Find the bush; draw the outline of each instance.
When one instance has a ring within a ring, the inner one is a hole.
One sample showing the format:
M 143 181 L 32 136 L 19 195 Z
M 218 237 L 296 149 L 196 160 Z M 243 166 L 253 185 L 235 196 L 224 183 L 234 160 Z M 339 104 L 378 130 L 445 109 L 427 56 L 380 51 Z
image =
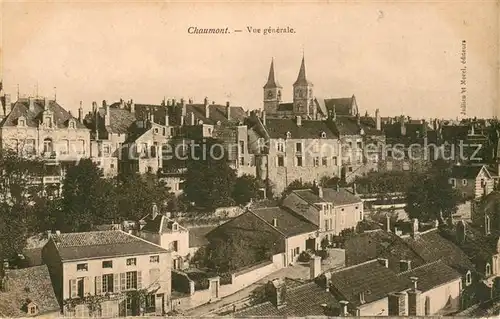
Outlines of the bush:
M 327 259 L 329 255 L 327 250 L 325 249 L 321 250 L 316 251 L 316 255 L 321 257 L 322 260 Z
M 308 262 L 311 258 L 311 254 L 305 251 L 304 251 L 302 252 L 301 252 L 298 258 L 298 261 L 301 262 Z

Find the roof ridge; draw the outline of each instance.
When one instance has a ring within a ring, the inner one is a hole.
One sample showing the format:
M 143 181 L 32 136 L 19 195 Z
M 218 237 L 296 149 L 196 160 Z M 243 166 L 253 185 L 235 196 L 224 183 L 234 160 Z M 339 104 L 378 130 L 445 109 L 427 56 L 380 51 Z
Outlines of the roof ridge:
M 275 230 L 280 233 L 280 234 L 286 238 L 288 237 L 281 231 L 276 227 L 275 227 L 270 223 L 268 222 L 263 218 L 257 214 L 255 213 L 250 209 L 248 209 L 247 212 L 249 212 L 263 221 Z
M 365 262 L 354 265 L 347 267 L 342 268 L 334 270 L 330 272 L 332 274 L 347 270 L 355 268 L 360 266 L 365 265 L 376 262 L 377 264 L 378 262 L 378 260 L 376 259 L 370 259 L 372 260 L 365 261 Z M 329 271 L 324 271 L 327 272 Z
M 415 270 L 424 268 L 428 266 L 431 266 L 440 262 L 442 262 L 442 258 L 440 258 L 434 261 L 430 262 L 429 262 L 414 268 L 407 270 L 403 272 L 397 273 L 397 277 L 398 276 L 406 274 Z
M 128 233 L 120 230 L 117 231 L 119 231 L 126 234 L 128 236 L 138 240 L 160 248 L 164 249 L 166 251 L 171 252 L 170 250 L 163 247 L 154 243 L 148 241 L 144 239 L 134 235 Z

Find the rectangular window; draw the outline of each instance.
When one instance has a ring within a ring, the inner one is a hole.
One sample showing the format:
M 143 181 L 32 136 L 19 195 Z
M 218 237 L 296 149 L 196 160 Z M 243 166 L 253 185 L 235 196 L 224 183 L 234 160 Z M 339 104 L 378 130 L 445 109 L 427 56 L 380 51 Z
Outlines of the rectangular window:
M 325 220 L 324 223 L 325 232 L 326 231 L 330 230 L 329 229 L 329 220 Z
M 296 166 L 301 167 L 303 166 L 303 160 L 302 156 L 297 156 L 296 159 Z
M 332 158 L 332 164 L 333 166 L 337 166 L 338 165 L 337 161 L 337 157 L 335 156 L 333 157 Z
M 313 163 L 314 167 L 318 167 L 319 165 L 319 157 L 314 157 L 313 159 Z
M 392 166 L 393 163 L 388 161 L 387 163 L 386 161 L 386 169 L 390 171 L 391 169 L 392 171 L 393 165 Z
M 136 258 L 129 258 L 127 259 L 126 260 L 126 265 L 129 266 L 135 266 L 136 264 Z
M 77 271 L 88 271 L 88 265 L 87 263 L 83 263 L 81 264 L 77 264 Z
M 135 271 L 131 271 L 133 272 L 127 272 L 126 275 L 126 288 L 127 290 L 132 289 L 137 289 L 137 272 Z
M 451 186 L 452 184 L 452 188 L 455 188 L 456 186 L 456 182 L 455 178 L 451 178 L 450 181 Z
M 114 275 L 112 274 L 107 274 L 102 276 L 102 293 L 112 293 L 114 290 Z
M 25 151 L 26 155 L 35 155 L 36 153 L 36 147 L 35 140 L 33 139 L 27 139 L 25 145 Z
M 408 162 L 404 162 L 403 165 L 403 170 L 408 171 L 410 168 L 410 166 Z
M 111 152 L 111 147 L 108 145 L 104 145 L 103 148 L 103 152 L 104 156 L 109 156 Z
M 85 282 L 84 278 L 78 278 L 77 281 L 77 297 L 83 298 L 85 290 Z
M 178 250 L 178 241 L 172 241 L 170 245 L 170 247 L 172 251 L 177 252 Z
M 299 255 L 300 249 L 301 248 L 297 247 L 295 249 L 295 255 Z
M 111 261 L 103 261 L 102 264 L 102 268 L 112 268 L 113 266 L 113 262 Z
M 278 141 L 277 144 L 277 151 L 279 152 L 283 152 L 285 151 L 284 142 L 282 141 Z
M 467 179 L 463 179 L 462 181 L 462 185 L 465 186 L 467 185 Z
M 297 153 L 301 153 L 302 151 L 302 144 L 301 142 L 297 142 L 296 145 L 296 151 Z
M 239 165 L 245 165 L 245 162 L 244 157 L 240 157 L 239 161 Z
M 322 157 L 322 166 L 327 166 L 327 157 Z
M 245 152 L 245 145 L 244 141 L 239 141 L 239 150 L 240 154 L 244 154 Z
M 150 256 L 150 263 L 159 263 L 159 255 L 153 255 L 155 256 Z
M 357 143 L 357 148 L 360 149 L 362 148 L 362 143 L 363 142 L 359 141 Z
M 147 295 L 145 299 L 146 313 L 152 313 L 156 311 L 155 298 L 155 294 L 149 294 L 151 295 Z
M 253 155 L 249 155 L 248 167 L 249 166 L 255 166 L 255 159 Z
M 392 157 L 392 150 L 387 150 L 387 157 Z
M 277 159 L 277 166 L 282 167 L 284 166 L 284 156 L 278 156 Z

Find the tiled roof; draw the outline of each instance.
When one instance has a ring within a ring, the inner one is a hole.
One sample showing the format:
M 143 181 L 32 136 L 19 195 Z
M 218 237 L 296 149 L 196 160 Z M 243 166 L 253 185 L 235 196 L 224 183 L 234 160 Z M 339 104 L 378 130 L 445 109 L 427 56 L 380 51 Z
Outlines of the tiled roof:
M 327 315 L 325 304 L 329 307 L 339 307 L 339 303 L 332 293 L 328 292 L 313 282 L 311 282 L 292 288 L 287 287 L 286 296 L 287 304 L 282 308 L 278 309 L 274 304 L 269 301 L 242 310 L 234 314 L 235 317 L 250 317 L 254 316 L 263 317 L 295 317 L 318 316 L 323 316 Z
M 285 139 L 289 131 L 292 139 L 320 139 L 323 132 L 326 134 L 326 138 L 331 139 L 337 139 L 338 137 L 331 129 L 327 121 L 301 120 L 301 125 L 298 126 L 295 119 L 266 119 L 266 130 L 271 138 L 281 138 Z
M 192 227 L 188 228 L 189 234 L 189 247 L 191 248 L 204 246 L 208 244 L 208 239 L 204 236 L 217 227 L 217 225 L 212 225 L 214 226 L 210 226 Z
M 39 310 L 39 315 L 55 312 L 60 312 L 60 306 L 56 298 L 47 266 L 43 265 L 28 268 L 8 270 L 6 271 L 7 285 L 7 291 L 0 291 L 0 315 L 7 317 L 28 317 L 26 306 L 28 299 L 37 305 Z
M 330 202 L 337 206 L 353 204 L 360 203 L 362 202 L 361 198 L 355 195 L 344 189 L 339 189 L 339 191 L 331 188 L 323 188 L 323 197 L 321 198 L 315 193 L 310 189 L 294 190 L 293 192 L 311 204 L 322 202 Z
M 38 127 L 38 123 L 42 120 L 42 115 L 45 108 L 43 99 L 35 99 L 33 110 L 29 110 L 29 99 L 21 98 L 13 104 L 11 112 L 0 122 L 0 126 L 17 126 L 18 117 L 22 116 L 26 117 L 26 125 L 30 127 Z M 49 100 L 49 105 L 48 109 L 52 111 L 54 123 L 57 128 L 68 128 L 68 122 L 71 118 L 75 120 L 75 127 L 81 129 L 87 128 L 55 101 Z
M 441 132 L 443 140 L 448 141 L 452 141 L 463 140 L 467 139 L 469 129 L 469 125 L 443 125 L 441 128 Z
M 406 287 L 411 287 L 411 277 L 417 277 L 417 289 L 423 292 L 427 291 L 435 287 L 448 283 L 452 281 L 461 279 L 461 274 L 440 260 L 420 266 L 408 271 L 403 272 L 398 274 L 398 278 L 406 280 Z
M 209 118 L 206 117 L 205 108 L 205 104 L 186 104 L 186 116 L 184 119 L 186 125 L 190 125 L 190 113 L 193 113 L 195 117 L 195 124 L 198 124 L 198 121 L 202 120 L 204 124 L 215 124 L 219 121 L 222 123 L 229 123 L 237 124 L 245 119 L 246 115 L 244 109 L 240 106 L 230 106 L 230 120 L 227 119 L 226 110 L 226 106 L 218 104 L 208 104 L 209 110 Z
M 279 103 L 277 110 L 283 112 L 288 111 L 292 112 L 293 110 L 293 106 L 294 106 L 293 102 L 290 102 L 286 103 Z
M 134 236 L 119 230 L 113 230 L 111 231 L 98 231 L 75 233 L 62 233 L 59 235 L 53 235 L 51 239 L 55 244 L 59 253 L 60 258 L 64 261 L 86 259 L 121 256 L 136 255 L 142 255 L 152 253 L 166 253 L 168 251 L 156 245 Z
M 335 107 L 335 114 L 338 116 L 348 116 L 355 115 L 351 113 L 352 106 L 354 102 L 354 96 L 350 97 L 344 98 L 336 98 L 324 99 L 326 107 L 329 112 L 332 112 Z
M 287 237 L 290 237 L 301 234 L 308 233 L 318 230 L 318 226 L 314 225 L 302 217 L 297 215 L 289 210 L 285 208 L 279 207 L 269 207 L 265 208 L 250 209 L 250 211 L 254 214 L 258 216 L 263 219 L 270 224 L 273 225 L 273 219 L 276 218 L 277 224 L 276 229 Z
M 479 165 L 473 166 L 475 165 L 456 165 L 452 167 L 451 173 L 451 177 L 458 178 L 471 179 L 475 179 L 480 172 L 483 167 L 482 165 L 478 166 Z
M 379 300 L 385 297 L 390 293 L 400 291 L 410 287 L 407 283 L 406 279 L 402 277 L 398 277 L 395 272 L 381 265 L 378 261 L 374 260 L 331 273 L 331 283 L 334 288 L 345 300 L 349 301 L 351 305 L 357 306 L 361 305 L 359 297 L 360 293 L 364 293 L 365 302 L 368 303 Z
M 42 247 L 38 247 L 38 248 L 25 249 L 23 250 L 23 254 L 26 259 L 26 261 L 29 266 L 36 266 L 43 265 L 42 254 Z
M 387 259 L 389 268 L 398 272 L 400 268 L 399 263 L 400 260 L 411 260 L 411 267 L 417 267 L 427 262 L 407 245 L 398 235 L 381 230 L 377 230 L 353 235 L 348 237 L 345 242 L 346 263 L 347 267 L 378 258 L 383 258 Z
M 432 262 L 440 259 L 448 265 L 464 273 L 475 268 L 473 264 L 469 259 L 469 258 L 456 244 L 440 235 L 438 230 L 435 229 L 422 234 L 416 239 L 409 237 L 404 239 L 413 250 L 427 262 Z
M 149 232 L 158 233 L 171 233 L 172 231 L 172 224 L 175 222 L 162 214 L 158 214 L 155 219 L 151 219 L 151 215 L 147 215 L 143 220 L 145 221 L 145 225 L 141 229 L 141 231 L 145 231 Z M 179 225 L 178 227 L 181 229 L 184 229 Z

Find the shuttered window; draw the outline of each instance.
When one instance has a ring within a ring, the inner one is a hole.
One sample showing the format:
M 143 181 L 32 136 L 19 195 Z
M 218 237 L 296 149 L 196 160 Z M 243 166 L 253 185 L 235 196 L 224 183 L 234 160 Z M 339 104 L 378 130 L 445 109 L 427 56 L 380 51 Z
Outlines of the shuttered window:
M 95 279 L 95 294 L 98 295 L 102 294 L 102 287 L 101 276 L 96 276 Z
M 120 290 L 120 274 L 115 274 L 113 275 L 114 279 L 114 291 L 115 293 L 120 292 L 121 288 Z
M 70 288 L 70 297 L 72 298 L 76 298 L 78 294 L 77 287 L 77 283 L 76 279 L 73 279 L 69 281 Z

